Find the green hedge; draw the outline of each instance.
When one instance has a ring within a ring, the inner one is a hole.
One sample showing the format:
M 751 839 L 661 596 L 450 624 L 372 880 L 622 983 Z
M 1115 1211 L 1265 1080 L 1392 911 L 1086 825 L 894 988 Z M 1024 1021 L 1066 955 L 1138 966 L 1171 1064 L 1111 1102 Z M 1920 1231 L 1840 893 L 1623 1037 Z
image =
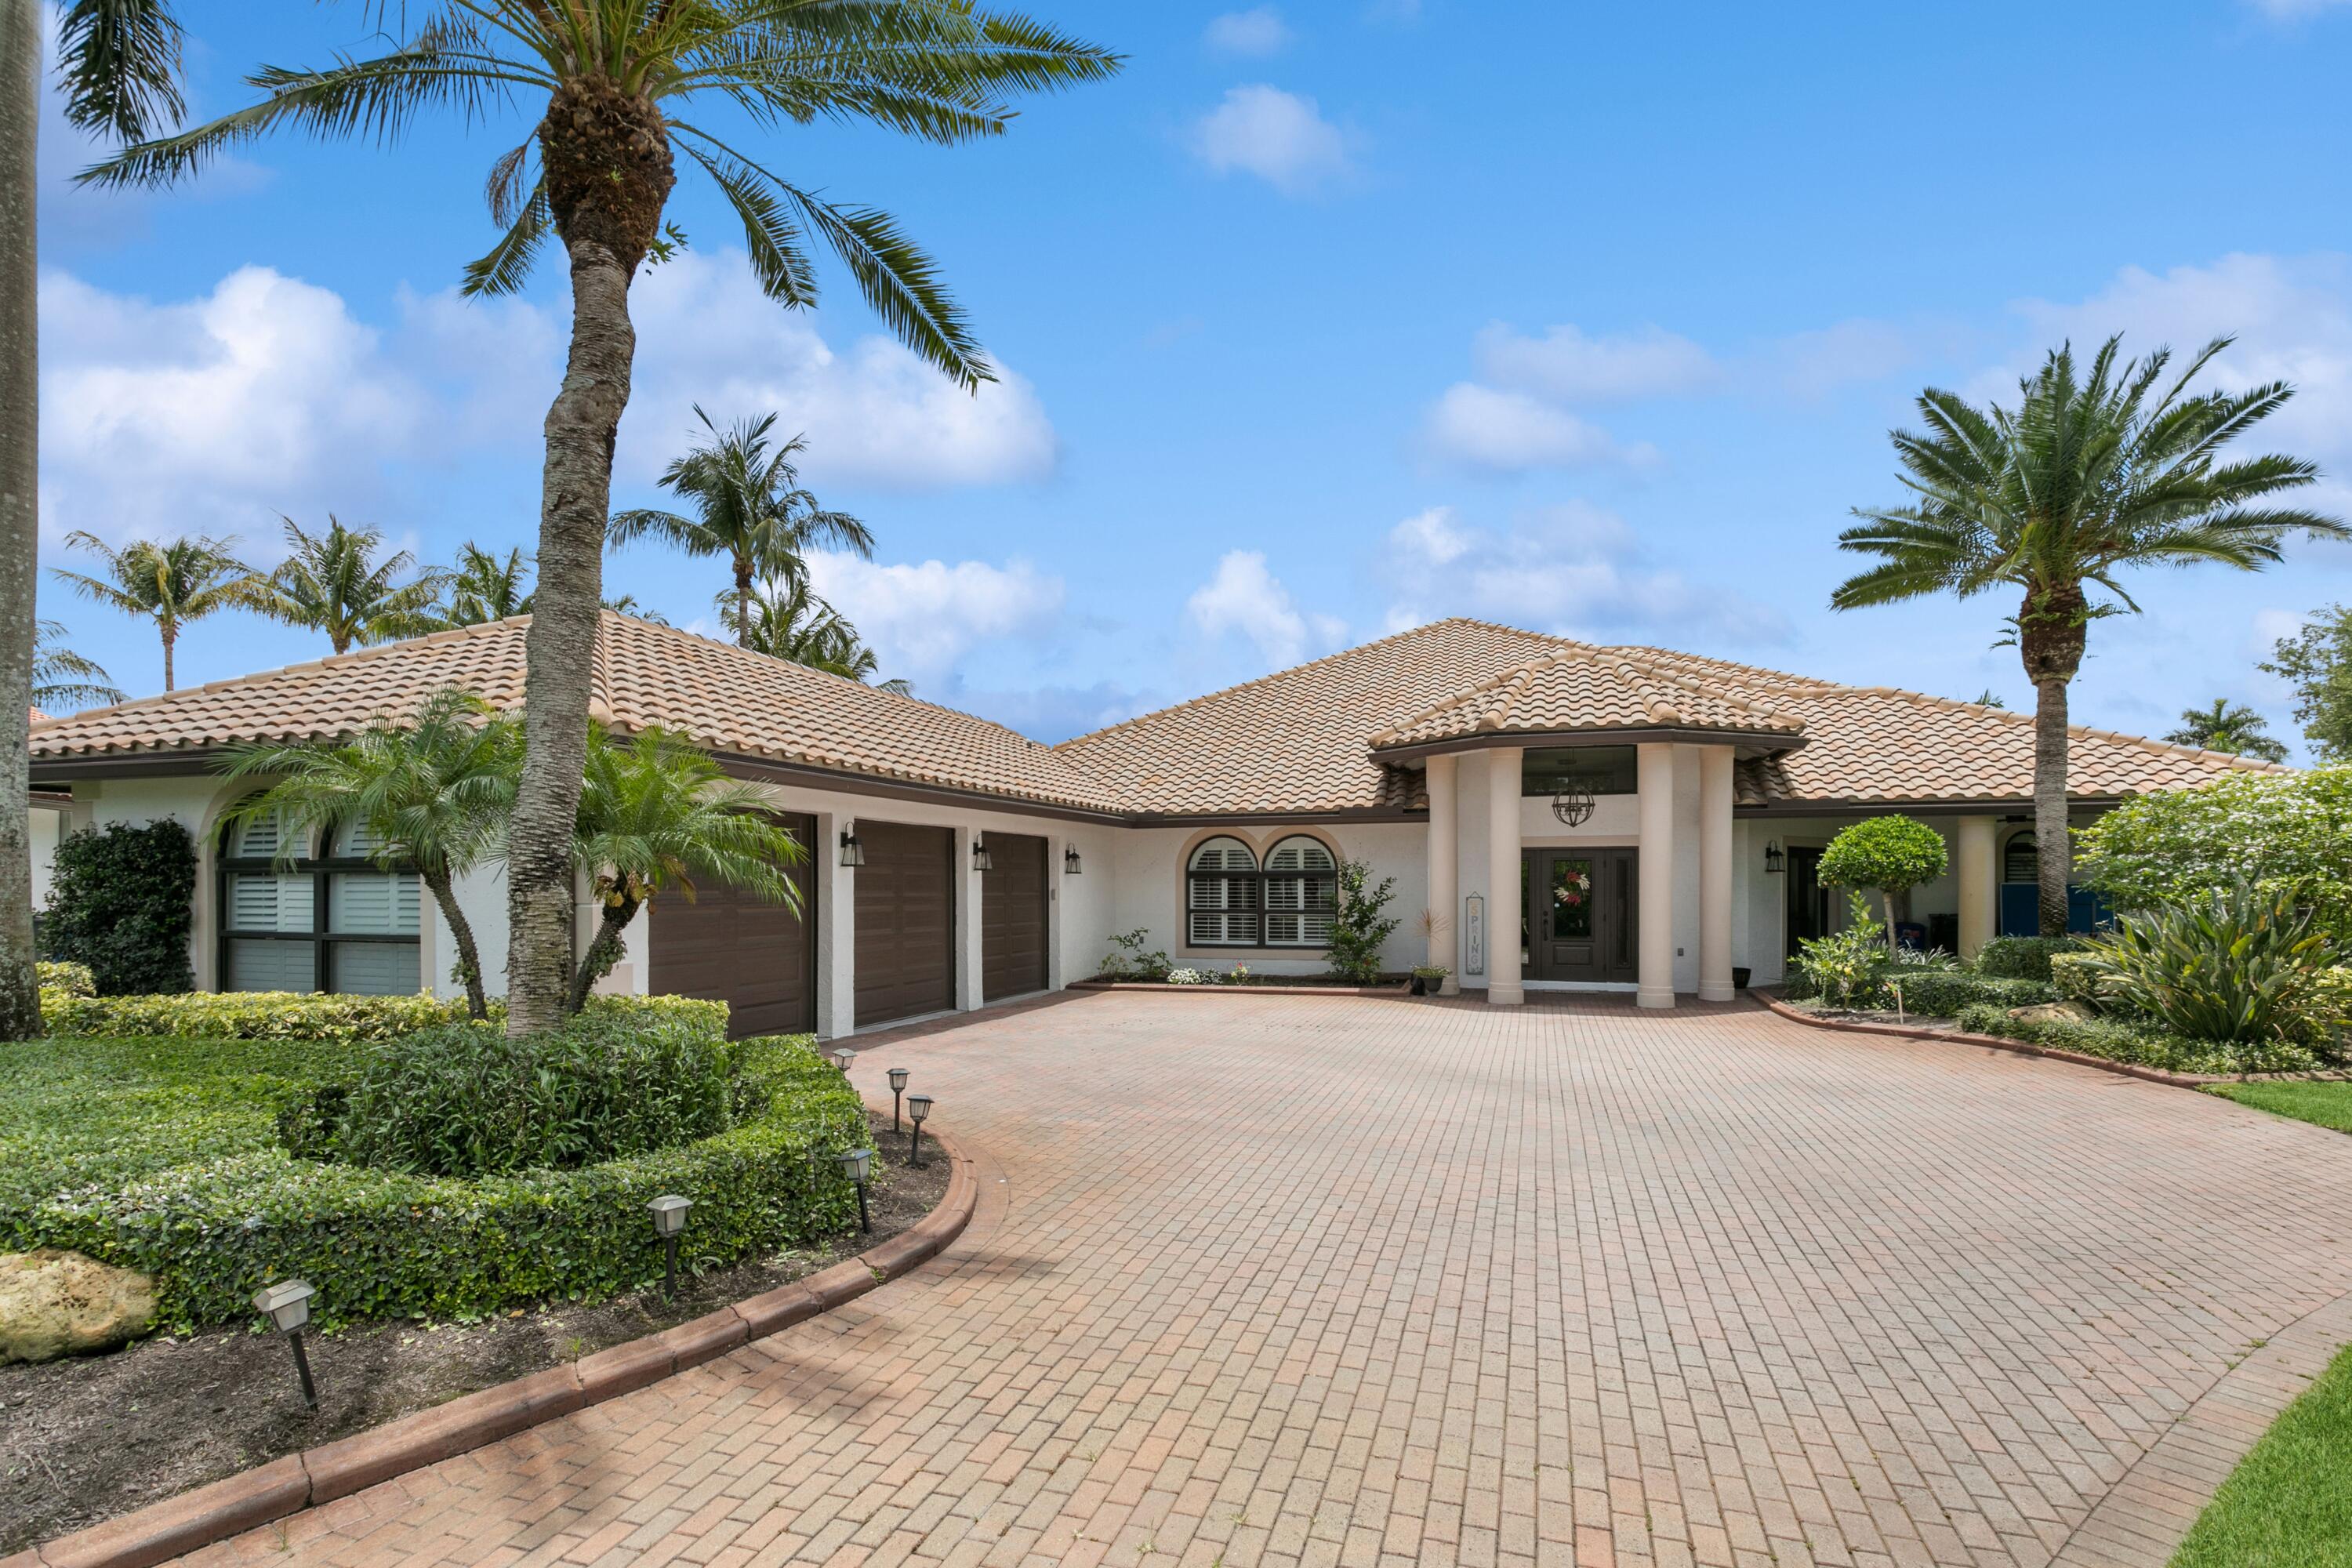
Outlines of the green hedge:
M 1978 973 L 1988 977 L 2026 979 L 2047 983 L 2052 980 L 2052 957 L 2080 946 L 2076 939 L 2007 936 L 1990 939 L 1979 950 L 1974 962 Z
M 37 984 L 44 992 L 54 991 L 71 996 L 89 996 L 95 994 L 95 978 L 89 967 L 79 963 L 46 960 L 36 963 Z
M 1981 1004 L 1963 1010 L 1957 1020 L 1963 1030 L 2026 1041 L 2040 1046 L 2187 1074 L 2224 1074 L 2310 1070 L 2320 1065 L 2314 1054 L 2301 1046 L 2276 1041 L 2234 1045 L 2189 1039 L 2116 1018 L 2025 1020 L 2011 1017 L 2004 1007 Z
M 45 1022 L 51 1034 L 67 1037 L 200 1038 L 360 1043 L 382 1041 L 467 1019 L 463 997 L 443 1000 L 425 994 L 394 995 L 236 992 L 89 996 L 46 989 L 41 997 Z M 672 996 L 645 997 L 592 997 L 588 1009 L 635 1008 L 653 1016 L 715 1022 L 723 1035 L 727 1014 L 725 1003 Z M 491 1001 L 491 1019 L 503 1022 L 504 1002 Z
M 1924 971 L 1907 973 L 1898 970 L 1892 976 L 1901 982 L 1903 1005 L 1907 1012 L 1930 1016 L 1952 1016 L 1970 1005 L 2020 1006 L 2052 1001 L 2055 996 L 2049 984 L 2024 979 L 1990 977 L 1964 971 Z
M 2051 955 L 2049 960 L 2052 985 L 2061 999 L 2095 1005 L 2097 1001 L 2097 973 L 2088 953 L 2078 952 L 2063 952 Z

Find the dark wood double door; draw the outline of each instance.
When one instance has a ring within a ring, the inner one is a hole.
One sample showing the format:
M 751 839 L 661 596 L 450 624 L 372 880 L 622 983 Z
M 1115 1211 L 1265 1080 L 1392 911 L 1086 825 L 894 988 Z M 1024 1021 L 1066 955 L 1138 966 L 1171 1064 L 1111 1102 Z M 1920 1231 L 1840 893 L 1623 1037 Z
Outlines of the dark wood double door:
M 1637 979 L 1637 851 L 1630 848 L 1539 848 L 1523 851 L 1522 979 L 1533 981 L 1631 983 Z

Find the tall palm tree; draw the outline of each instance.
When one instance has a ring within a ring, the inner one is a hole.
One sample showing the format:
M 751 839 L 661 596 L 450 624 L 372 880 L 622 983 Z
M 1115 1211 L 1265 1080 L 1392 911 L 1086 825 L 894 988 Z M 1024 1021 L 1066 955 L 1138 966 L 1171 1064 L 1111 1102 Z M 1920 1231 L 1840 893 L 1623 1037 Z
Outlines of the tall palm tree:
M 724 593 L 713 602 L 722 626 L 736 636 L 740 645 L 749 650 L 860 681 L 869 680 L 878 668 L 873 651 L 864 644 L 853 624 L 814 591 L 803 576 L 783 581 L 771 581 L 754 589 L 746 601 Z
M 1948 592 L 1961 597 L 2003 589 L 2019 595 L 2011 630 L 2037 695 L 2034 807 L 2042 934 L 2065 933 L 2072 854 L 2067 818 L 2068 687 L 2080 668 L 2092 620 L 2138 608 L 2116 580 L 2126 568 L 2215 563 L 2252 571 L 2278 561 L 2288 533 L 2346 536 L 2345 524 L 2312 511 L 2255 504 L 2315 480 L 2315 465 L 2276 454 L 2226 458 L 2223 451 L 2284 405 L 2294 389 L 2277 382 L 2236 394 L 2189 392 L 2188 386 L 2231 341 L 2217 338 L 2168 380 L 2168 350 L 2119 363 L 2120 336 L 2108 339 L 2084 371 L 2064 345 L 2021 382 L 2018 406 L 1977 409 L 1952 393 L 1930 388 L 1917 401 L 1926 433 L 1897 431 L 1892 437 L 1912 500 L 1901 507 L 1854 511 L 1863 522 L 1841 534 L 1841 546 L 1881 561 L 1835 589 L 1831 604 L 1842 611 Z
M 592 722 L 574 844 L 578 867 L 590 877 L 602 911 L 597 931 L 573 977 L 566 1005 L 577 1013 L 593 985 L 619 960 L 625 931 L 639 910 L 666 890 L 694 900 L 697 878 L 741 888 L 797 910 L 800 901 L 786 870 L 804 854 L 798 841 L 761 808 L 763 797 L 756 786 L 730 781 L 707 753 L 682 736 L 654 728 L 620 741 Z
M 32 918 L 28 726 L 37 653 L 38 384 L 37 177 L 43 37 L 51 7 L 34 0 L 0 0 L 0 1040 L 26 1039 L 41 1033 Z M 120 141 L 136 141 L 180 116 L 181 34 L 163 0 L 67 0 L 57 7 L 58 62 L 66 119 L 73 127 Z
M 821 507 L 813 494 L 799 486 L 795 458 L 805 450 L 805 437 L 798 436 L 770 447 L 776 415 L 742 421 L 722 433 L 698 404 L 693 410 L 712 438 L 671 462 L 660 479 L 662 485 L 691 504 L 692 518 L 657 510 L 635 509 L 614 514 L 608 537 L 615 546 L 651 536 L 693 555 L 729 557 L 733 574 L 734 616 L 740 642 L 749 623 L 755 581 L 804 576 L 806 552 L 831 544 L 871 559 L 874 539 L 868 528 L 854 515 Z
M 380 714 L 368 728 L 347 740 L 233 747 L 225 755 L 228 777 L 275 776 L 277 782 L 232 814 L 242 819 L 282 813 L 281 854 L 290 861 L 311 835 L 363 824 L 377 846 L 372 857 L 387 869 L 410 866 L 432 897 L 453 939 L 472 1017 L 487 1017 L 487 998 L 475 934 L 454 889 L 457 879 L 496 852 L 511 805 L 520 763 L 520 726 L 473 693 L 449 687 L 429 693 L 412 715 Z
M 602 602 L 602 607 L 612 612 L 645 621 L 656 626 L 667 626 L 671 624 L 661 613 L 639 604 L 635 594 L 625 594 L 605 597 Z
M 111 685 L 107 671 L 98 663 L 64 646 L 65 627 L 58 622 L 44 620 L 37 623 L 30 692 L 31 706 L 51 712 L 68 708 L 121 703 L 126 693 Z
M 2273 762 L 2284 762 L 2288 752 L 2284 744 L 2268 733 L 2266 721 L 2252 708 L 2218 698 L 2209 707 L 2186 709 L 2181 715 L 2181 726 L 2162 737 L 2169 742 L 2232 754 L 2249 756 Z
M 434 608 L 448 574 L 429 568 L 404 584 L 396 580 L 417 567 L 414 553 L 404 550 L 377 560 L 383 534 L 374 527 L 348 528 L 331 513 L 326 531 L 312 535 L 289 518 L 281 518 L 290 554 L 271 576 L 268 613 L 287 624 L 326 632 L 335 655 L 346 654 L 354 644 L 363 646 L 422 635 L 440 626 Z
M 570 836 L 581 786 L 615 430 L 628 398 L 635 345 L 628 289 L 661 230 L 678 154 L 708 175 L 741 222 L 753 274 L 765 292 L 783 306 L 808 307 L 817 297 L 806 241 L 811 230 L 843 261 L 870 304 L 913 350 L 968 390 L 992 375 L 974 336 L 926 255 L 878 210 L 834 205 L 756 160 L 729 123 L 680 116 L 708 103 L 759 132 L 828 120 L 862 120 L 940 144 L 1003 134 L 1013 118 L 1007 96 L 1105 79 L 1118 58 L 1026 17 L 986 12 L 964 0 L 417 0 L 371 8 L 397 36 L 380 52 L 314 68 L 265 67 L 249 78 L 259 101 L 186 132 L 138 143 L 84 174 L 103 184 L 158 185 L 189 175 L 226 150 L 286 126 L 322 138 L 397 142 L 427 109 L 488 120 L 509 100 L 544 95 L 545 112 L 520 143 L 495 160 L 485 190 L 501 237 L 467 270 L 466 292 L 497 294 L 518 289 L 551 234 L 565 247 L 572 309 L 568 369 L 546 419 L 538 600 L 526 643 L 526 760 L 509 843 L 509 1028 L 520 1035 L 556 1026 L 568 998 L 574 911 Z
M 163 654 L 163 690 L 174 690 L 174 650 L 184 626 L 227 608 L 245 608 L 270 614 L 274 604 L 268 578 L 239 562 L 231 552 L 236 541 L 187 536 L 162 542 L 134 541 L 117 551 L 89 532 L 77 530 L 66 535 L 66 544 L 97 554 L 106 568 L 103 578 L 54 567 L 53 574 L 88 599 L 131 615 L 150 617 L 157 626 Z
M 503 557 L 469 541 L 460 546 L 457 567 L 443 580 L 443 603 L 432 612 L 436 626 L 443 629 L 482 624 L 530 613 L 534 598 L 527 584 L 532 559 L 519 547 L 511 547 Z

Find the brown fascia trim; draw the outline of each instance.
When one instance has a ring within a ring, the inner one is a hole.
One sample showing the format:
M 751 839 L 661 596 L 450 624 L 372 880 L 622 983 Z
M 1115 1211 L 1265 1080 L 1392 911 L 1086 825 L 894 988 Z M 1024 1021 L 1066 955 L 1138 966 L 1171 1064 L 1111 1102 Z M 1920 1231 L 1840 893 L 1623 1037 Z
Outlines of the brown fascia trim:
M 1996 816 L 2030 819 L 2034 807 L 2030 798 L 1984 797 L 1969 799 L 1937 798 L 1783 800 L 1759 805 L 1735 805 L 1735 817 L 1765 818 L 1856 812 L 1900 812 L 1928 816 Z M 2109 809 L 2122 803 L 2125 797 L 2117 795 L 2071 795 L 2068 807 Z
M 1314 811 L 1245 812 L 1130 813 L 1121 819 L 1122 826 L 1136 827 L 1179 827 L 1263 825 L 1276 826 L 1342 825 L 1359 823 L 1426 822 L 1428 812 L 1426 807 L 1388 806 Z
M 1781 731 L 1679 727 L 1640 726 L 1594 730 L 1483 731 L 1443 741 L 1372 748 L 1372 759 L 1391 763 L 1424 759 L 1429 755 L 1502 749 L 1572 749 L 1632 743 L 1729 744 L 1754 750 L 1759 754 L 1791 752 L 1806 744 L 1806 736 Z

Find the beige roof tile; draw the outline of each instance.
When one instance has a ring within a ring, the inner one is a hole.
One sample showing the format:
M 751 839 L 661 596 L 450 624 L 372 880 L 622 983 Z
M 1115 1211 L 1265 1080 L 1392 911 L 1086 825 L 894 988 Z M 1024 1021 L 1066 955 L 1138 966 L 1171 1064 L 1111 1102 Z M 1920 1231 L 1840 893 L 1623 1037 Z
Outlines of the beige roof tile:
M 1375 750 L 1423 745 L 1485 734 L 1537 734 L 1659 727 L 1798 735 L 1804 726 L 1769 697 L 1759 696 L 1631 650 L 1570 644 L 1459 693 L 1371 737 Z

